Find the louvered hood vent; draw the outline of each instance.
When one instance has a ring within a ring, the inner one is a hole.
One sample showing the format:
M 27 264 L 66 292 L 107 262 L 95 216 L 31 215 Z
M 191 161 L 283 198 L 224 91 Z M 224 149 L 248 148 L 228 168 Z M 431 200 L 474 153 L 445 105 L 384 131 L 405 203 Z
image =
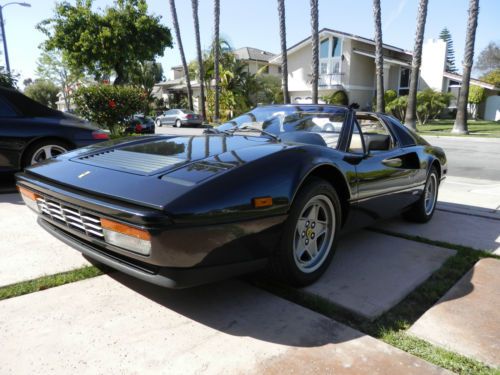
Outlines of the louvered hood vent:
M 149 174 L 164 168 L 178 164 L 186 163 L 186 160 L 181 158 L 170 156 L 143 153 L 120 150 L 109 150 L 107 151 L 78 158 L 78 160 L 87 164 L 118 170 L 125 170 L 133 172 L 138 172 L 144 174 Z

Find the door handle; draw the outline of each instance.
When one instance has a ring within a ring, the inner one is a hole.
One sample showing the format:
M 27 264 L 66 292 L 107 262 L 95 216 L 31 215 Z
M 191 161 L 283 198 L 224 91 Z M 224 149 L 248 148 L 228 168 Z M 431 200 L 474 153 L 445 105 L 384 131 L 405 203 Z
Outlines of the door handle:
M 389 158 L 391 159 L 386 159 L 382 161 L 383 164 L 389 167 L 396 168 L 401 168 L 403 165 L 403 160 L 400 158 Z

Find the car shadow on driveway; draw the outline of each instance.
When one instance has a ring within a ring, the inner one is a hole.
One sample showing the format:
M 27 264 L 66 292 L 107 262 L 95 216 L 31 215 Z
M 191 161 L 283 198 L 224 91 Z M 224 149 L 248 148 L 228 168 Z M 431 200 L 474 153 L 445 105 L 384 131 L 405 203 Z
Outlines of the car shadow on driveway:
M 295 347 L 315 347 L 354 340 L 365 335 L 335 321 L 263 291 L 238 280 L 230 280 L 188 289 L 176 290 L 167 289 L 141 281 L 120 273 L 115 272 L 108 275 L 113 279 L 134 291 L 168 309 L 206 326 L 216 330 L 230 335 L 242 337 L 248 336 L 262 341 Z

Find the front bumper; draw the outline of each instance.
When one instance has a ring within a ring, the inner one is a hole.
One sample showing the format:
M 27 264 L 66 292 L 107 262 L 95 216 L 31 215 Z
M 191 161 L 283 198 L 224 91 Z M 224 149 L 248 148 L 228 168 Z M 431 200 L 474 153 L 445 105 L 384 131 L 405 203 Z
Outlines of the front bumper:
M 75 237 L 68 236 L 64 231 L 40 217 L 39 216 L 38 222 L 42 227 L 54 236 L 68 245 L 79 251 L 84 255 L 112 268 L 137 278 L 163 287 L 179 289 L 204 284 L 259 270 L 265 268 L 267 264 L 267 258 L 218 266 L 187 268 L 157 267 L 153 267 L 149 265 L 139 263 L 113 253 L 107 252 Z

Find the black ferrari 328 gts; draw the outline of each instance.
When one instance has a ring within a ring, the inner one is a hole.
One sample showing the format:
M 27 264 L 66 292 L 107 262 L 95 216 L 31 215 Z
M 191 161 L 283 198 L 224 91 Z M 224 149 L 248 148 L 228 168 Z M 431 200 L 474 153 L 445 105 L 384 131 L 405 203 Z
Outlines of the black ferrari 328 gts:
M 40 163 L 17 175 L 17 184 L 26 204 L 38 213 L 40 225 L 61 240 L 93 259 L 141 279 L 170 288 L 190 286 L 269 267 L 278 278 L 293 285 L 302 286 L 312 283 L 322 275 L 332 259 L 339 234 L 353 228 L 365 226 L 378 219 L 401 214 L 410 221 L 423 222 L 430 220 L 434 211 L 440 182 L 447 172 L 446 158 L 442 149 L 432 146 L 391 117 L 383 114 L 359 112 L 343 107 L 327 105 L 281 105 L 259 107 L 199 136 L 162 136 L 136 137 L 108 142 L 79 149 Z

